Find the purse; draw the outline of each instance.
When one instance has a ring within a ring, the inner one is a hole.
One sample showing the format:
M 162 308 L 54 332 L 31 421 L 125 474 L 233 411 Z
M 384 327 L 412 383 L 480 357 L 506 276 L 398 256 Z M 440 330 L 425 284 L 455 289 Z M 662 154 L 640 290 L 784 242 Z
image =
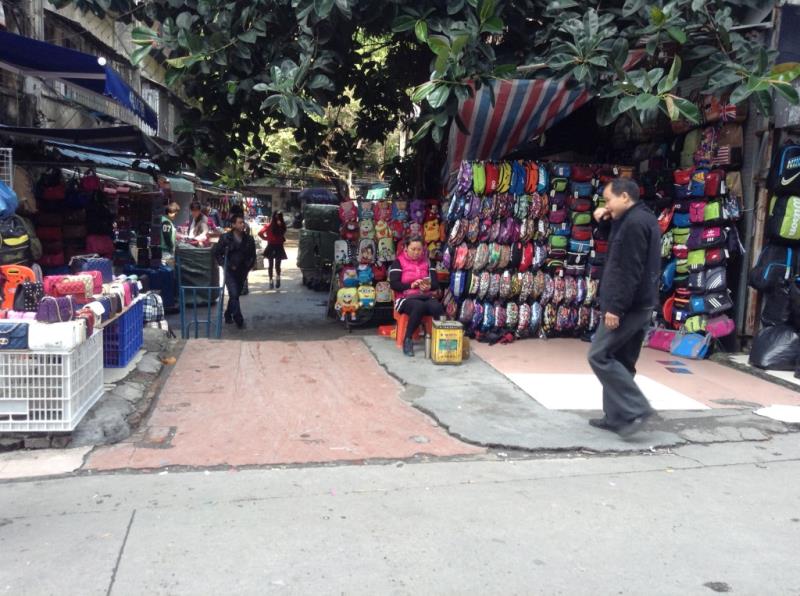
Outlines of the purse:
M 30 350 L 71 350 L 87 338 L 87 325 L 81 320 L 74 320 L 70 321 L 47 324 L 30 324 L 28 341 Z
M 735 331 L 735 322 L 727 316 L 723 315 L 718 317 L 710 319 L 706 324 L 706 330 L 709 335 L 714 338 L 720 338 L 729 335 Z
M 13 310 L 17 311 L 32 312 L 36 312 L 38 308 L 39 303 L 44 296 L 44 288 L 42 283 L 38 282 L 23 282 L 16 287 L 14 294 Z
M 45 296 L 40 303 L 36 313 L 35 321 L 50 323 L 72 321 L 75 310 L 72 296 L 60 297 Z
M 6 320 L 0 322 L 0 350 L 23 350 L 28 349 L 28 332 L 29 324 L 25 322 L 13 322 Z
M 675 356 L 690 359 L 703 359 L 707 356 L 712 337 L 709 334 L 704 336 L 696 333 L 683 333 L 676 335 L 671 345 L 670 353 Z

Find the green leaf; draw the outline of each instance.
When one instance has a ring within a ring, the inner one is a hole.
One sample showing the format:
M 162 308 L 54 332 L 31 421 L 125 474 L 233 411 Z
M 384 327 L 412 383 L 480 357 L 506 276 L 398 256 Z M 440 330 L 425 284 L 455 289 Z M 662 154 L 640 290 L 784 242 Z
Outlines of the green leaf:
M 433 91 L 437 84 L 433 82 L 428 81 L 416 87 L 412 93 L 411 98 L 412 103 L 419 103 L 424 99 Z
M 800 98 L 796 89 L 789 83 L 773 83 L 773 86 L 776 91 L 790 102 L 791 104 L 796 105 L 800 102 Z
M 623 90 L 618 86 L 614 85 L 610 85 L 603 89 L 598 95 L 601 98 L 610 98 L 617 97 L 623 93 Z
M 334 4 L 334 0 L 314 0 L 314 10 L 320 19 L 324 19 L 329 16 L 333 8 Z M 297 108 L 295 105 L 295 114 L 296 116 Z M 290 116 L 289 118 L 293 118 L 294 116 Z
M 468 4 L 473 8 L 477 8 L 478 4 L 478 0 L 466 0 L 467 5 Z
M 190 29 L 193 21 L 191 13 L 184 11 L 179 14 L 175 19 L 175 22 L 178 27 L 182 29 Z
M 650 6 L 650 20 L 653 25 L 660 26 L 664 24 L 666 20 L 666 15 L 660 7 L 656 6 Z
M 454 15 L 463 9 L 465 3 L 464 0 L 448 0 L 447 7 L 447 11 L 448 15 Z
M 517 66 L 514 64 L 500 64 L 495 67 L 492 72 L 493 76 L 500 78 L 508 78 L 517 71 Z
M 262 92 L 270 91 L 273 90 L 272 86 L 262 82 L 255 85 L 252 88 L 253 91 Z
M 687 41 L 687 37 L 686 33 L 682 30 L 676 27 L 667 27 L 667 33 L 676 41 L 683 46 Z
M 800 63 L 792 62 L 787 63 L 782 63 L 774 66 L 769 73 L 769 79 L 786 83 L 790 83 L 800 76 Z
M 645 0 L 626 0 L 624 4 L 622 9 L 622 13 L 623 17 L 629 17 L 638 12 L 645 4 Z
M 281 96 L 278 104 L 281 111 L 287 119 L 292 120 L 296 118 L 298 114 L 298 108 L 297 104 L 293 99 L 286 96 Z
M 351 4 L 350 0 L 335 0 L 336 6 L 343 15 L 348 19 L 352 17 L 352 13 Z M 320 106 L 315 106 L 318 108 Z
M 653 109 L 657 107 L 660 103 L 660 99 L 658 96 L 647 93 L 639 95 L 636 99 L 635 106 L 637 110 L 641 111 L 645 111 Z
M 410 143 L 415 144 L 425 137 L 428 131 L 433 125 L 433 121 L 428 119 L 425 123 L 424 122 L 412 137 Z
M 414 28 L 417 39 L 422 42 L 426 42 L 428 35 L 428 26 L 426 22 L 422 20 L 418 20 L 416 23 Z
M 469 35 L 463 34 L 455 37 L 452 43 L 451 54 L 455 56 L 459 54 L 463 49 L 469 40 Z
M 637 97 L 639 96 L 625 96 L 619 99 L 618 107 L 619 113 L 623 113 L 628 111 L 636 105 Z
M 627 39 L 620 36 L 615 39 L 611 51 L 611 62 L 616 68 L 621 69 L 626 62 L 629 51 L 629 45 Z
M 479 14 L 479 18 L 482 24 L 484 22 L 492 16 L 493 16 L 495 9 L 495 0 L 482 0 L 480 5 Z
M 450 95 L 450 87 L 445 84 L 437 84 L 433 90 L 427 95 L 426 99 L 427 101 L 433 109 L 437 109 L 443 106 L 449 97 Z
M 695 124 L 700 124 L 700 108 L 692 102 L 685 99 L 676 97 L 674 100 L 676 107 L 684 118 Z
M 307 86 L 311 89 L 325 89 L 333 92 L 335 88 L 333 83 L 329 77 L 323 74 L 315 74 Z
M 150 44 L 137 48 L 130 56 L 130 62 L 133 66 L 137 66 L 150 52 L 152 48 Z
M 757 107 L 760 112 L 767 118 L 771 113 L 772 104 L 772 100 L 770 92 L 761 90 L 763 91 L 758 91 L 753 94 L 754 99 Z
M 675 56 L 671 67 L 666 77 L 662 78 L 659 82 L 657 89 L 658 93 L 665 93 L 672 90 L 677 84 L 679 75 L 681 68 L 681 60 L 679 56 Z
M 396 32 L 401 32 L 408 31 L 414 28 L 417 22 L 417 18 L 407 15 L 400 15 L 393 21 L 392 26 L 392 31 L 398 33 Z
M 427 41 L 428 45 L 433 52 L 438 55 L 444 55 L 449 57 L 451 50 L 450 42 L 447 37 L 440 35 L 431 35 Z
M 492 16 L 484 22 L 481 28 L 481 31 L 495 34 L 499 34 L 503 32 L 504 28 L 504 24 L 502 20 L 499 16 Z
M 735 84 L 742 83 L 742 77 L 737 72 L 730 70 L 720 70 L 709 77 L 707 88 L 710 90 L 720 89 Z
M 449 60 L 449 53 L 442 53 L 438 54 L 434 63 L 434 69 L 436 73 L 439 73 L 436 78 L 440 78 L 444 74 L 447 69 L 448 64 Z
M 588 76 L 589 72 L 589 67 L 584 64 L 578 64 L 572 71 L 573 75 L 577 81 L 581 82 Z
M 435 125 L 432 130 L 431 135 L 434 142 L 438 145 L 441 143 L 443 136 L 443 128 L 437 125 Z
M 252 44 L 256 43 L 258 37 L 258 33 L 253 29 L 244 32 L 238 35 L 238 39 L 242 42 Z
M 140 44 L 141 46 L 142 42 L 150 43 L 150 42 L 158 39 L 158 33 L 155 31 L 149 28 L 141 26 L 136 26 L 131 32 L 131 37 L 134 43 Z
M 167 59 L 166 62 L 169 66 L 175 69 L 182 69 L 187 66 L 188 56 L 182 56 L 175 58 Z
M 746 83 L 736 88 L 731 94 L 730 99 L 730 103 L 737 105 L 738 104 L 745 100 L 751 95 L 752 91 Z
M 666 107 L 667 114 L 673 122 L 679 120 L 681 113 L 679 109 L 678 109 L 672 96 L 666 96 L 664 99 Z
M 606 67 L 608 65 L 606 57 L 601 56 L 592 56 L 586 61 L 589 63 L 596 66 Z

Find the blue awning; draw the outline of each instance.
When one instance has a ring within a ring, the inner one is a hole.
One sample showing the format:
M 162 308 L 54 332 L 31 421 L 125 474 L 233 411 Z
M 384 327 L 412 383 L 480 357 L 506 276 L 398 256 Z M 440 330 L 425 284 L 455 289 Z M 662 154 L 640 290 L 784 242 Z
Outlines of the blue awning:
M 0 30 L 0 68 L 28 76 L 59 79 L 109 98 L 134 113 L 153 129 L 158 129 L 157 114 L 147 104 L 123 79 L 121 75 L 108 66 L 100 64 L 99 59 L 95 56 Z

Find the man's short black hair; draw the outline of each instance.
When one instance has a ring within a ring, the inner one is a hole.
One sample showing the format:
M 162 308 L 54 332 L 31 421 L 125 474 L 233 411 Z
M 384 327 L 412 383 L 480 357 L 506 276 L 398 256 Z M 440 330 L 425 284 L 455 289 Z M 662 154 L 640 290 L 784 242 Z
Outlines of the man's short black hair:
M 637 202 L 640 197 L 640 191 L 639 184 L 634 180 L 630 178 L 615 178 L 610 182 L 611 192 L 615 195 L 620 196 L 624 193 L 628 194 L 632 201 Z
M 242 213 L 233 213 L 231 216 L 231 222 L 234 223 L 239 219 L 245 220 L 244 214 Z

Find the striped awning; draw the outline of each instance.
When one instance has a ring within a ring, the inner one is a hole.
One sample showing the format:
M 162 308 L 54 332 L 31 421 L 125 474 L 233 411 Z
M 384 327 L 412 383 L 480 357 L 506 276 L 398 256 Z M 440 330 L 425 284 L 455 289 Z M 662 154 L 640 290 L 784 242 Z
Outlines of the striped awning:
M 534 138 L 585 104 L 591 97 L 584 87 L 573 85 L 569 88 L 567 79 L 522 79 L 518 80 L 499 80 L 493 82 L 495 101 L 492 106 L 490 89 L 485 85 L 460 106 L 459 115 L 471 134 L 466 135 L 453 123 L 451 127 L 448 143 L 447 176 L 449 182 L 455 177 L 462 160 L 492 160 L 501 158 L 520 144 Z

